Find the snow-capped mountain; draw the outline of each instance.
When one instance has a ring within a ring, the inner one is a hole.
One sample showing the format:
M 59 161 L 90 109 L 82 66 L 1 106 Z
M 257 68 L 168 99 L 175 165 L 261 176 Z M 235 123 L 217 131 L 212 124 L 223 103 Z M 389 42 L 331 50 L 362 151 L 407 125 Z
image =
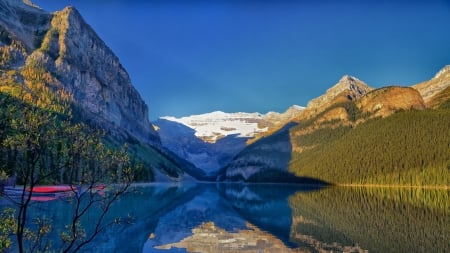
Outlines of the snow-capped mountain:
M 227 136 L 232 135 L 242 138 L 252 138 L 259 134 L 266 132 L 272 127 L 281 124 L 286 119 L 292 117 L 304 109 L 303 107 L 295 105 L 288 109 L 285 113 L 269 112 L 267 114 L 238 112 L 236 113 L 227 113 L 219 111 L 198 115 L 194 115 L 180 118 L 170 117 L 162 117 L 161 119 L 167 120 L 180 123 L 194 130 L 196 136 L 206 142 L 213 143 Z
M 195 136 L 196 136 L 206 142 L 215 143 L 216 141 L 229 135 L 237 135 L 237 137 L 248 138 L 253 137 L 256 133 L 265 132 L 268 128 L 259 124 L 259 123 L 263 121 L 263 115 L 259 113 L 227 113 L 219 111 L 209 113 L 179 118 L 171 117 L 163 117 L 163 119 L 180 123 L 195 130 Z
M 162 145 L 180 157 L 190 162 L 200 169 L 205 173 L 206 179 L 214 180 L 219 170 L 228 164 L 233 158 L 238 153 L 246 147 L 250 140 L 254 140 L 270 133 L 273 129 L 280 128 L 298 115 L 305 108 L 298 106 L 292 106 L 285 113 L 270 112 L 266 114 L 254 113 L 227 113 L 218 111 L 205 114 L 179 118 L 171 117 L 162 117 L 153 123 L 157 126 Z

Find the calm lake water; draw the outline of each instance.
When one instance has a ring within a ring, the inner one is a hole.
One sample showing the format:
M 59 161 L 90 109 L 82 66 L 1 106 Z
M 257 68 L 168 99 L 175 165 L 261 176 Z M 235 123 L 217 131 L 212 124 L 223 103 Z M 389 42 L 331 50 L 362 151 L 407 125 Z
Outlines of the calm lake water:
M 158 184 L 134 187 L 133 192 L 122 197 L 111 210 L 110 220 L 119 217 L 124 217 L 126 224 L 114 225 L 98 236 L 95 241 L 85 248 L 85 252 L 325 252 L 450 252 L 450 190 L 380 188 L 364 188 L 334 187 L 318 189 L 284 185 L 192 184 Z M 69 222 L 72 204 L 68 199 L 45 202 L 34 202 L 31 211 L 33 217 L 45 218 L 52 221 L 52 232 L 47 239 L 52 240 L 53 247 L 58 248 L 59 236 Z M 82 222 L 88 231 L 96 214 L 91 214 Z M 1 208 L 9 205 L 3 199 Z

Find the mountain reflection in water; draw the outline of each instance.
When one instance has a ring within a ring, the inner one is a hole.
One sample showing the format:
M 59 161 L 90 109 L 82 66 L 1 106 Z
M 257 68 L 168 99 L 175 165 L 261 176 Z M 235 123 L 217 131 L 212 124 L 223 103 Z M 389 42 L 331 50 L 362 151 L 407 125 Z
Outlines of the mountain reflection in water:
M 331 252 L 447 252 L 450 248 L 450 194 L 448 190 L 387 188 L 352 188 L 348 187 L 310 188 L 303 188 L 290 185 L 251 184 L 247 185 L 234 184 L 201 185 L 202 191 L 195 198 L 178 206 L 175 210 L 164 215 L 144 247 L 144 252 Z
M 346 187 L 308 188 L 291 185 L 271 184 L 152 184 L 135 187 L 133 192 L 124 196 L 120 200 L 111 210 L 110 217 L 131 217 L 131 222 L 111 227 L 106 232 L 99 235 L 94 242 L 84 249 L 85 252 L 324 252 L 447 252 L 450 248 L 450 190 L 376 188 L 354 188 Z M 33 204 L 32 214 L 37 217 L 45 216 L 52 219 L 55 232 L 49 235 L 56 241 L 51 244 L 57 248 L 60 228 L 67 224 L 70 205 L 66 200 Z M 82 224 L 89 230 L 89 219 Z M 6 205 L 1 203 L 0 210 Z

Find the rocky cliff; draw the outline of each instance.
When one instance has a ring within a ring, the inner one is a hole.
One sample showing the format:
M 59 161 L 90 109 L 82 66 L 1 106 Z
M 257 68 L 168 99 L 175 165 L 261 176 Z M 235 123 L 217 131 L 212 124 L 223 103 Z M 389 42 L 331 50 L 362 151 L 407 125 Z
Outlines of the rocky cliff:
M 1 66 L 2 70 L 21 70 L 27 66 L 43 68 L 49 75 L 47 85 L 59 90 L 63 90 L 69 95 L 71 102 L 79 108 L 85 118 L 87 118 L 94 124 L 110 130 L 112 134 L 122 139 L 133 138 L 149 143 L 159 143 L 159 138 L 148 119 L 148 108 L 131 83 L 129 76 L 115 55 L 105 44 L 85 21 L 76 9 L 68 7 L 61 11 L 50 14 L 40 9 L 17 0 L 9 0 L 0 2 L 2 11 L 0 15 L 0 44 L 2 59 Z
M 419 110 L 425 110 L 425 104 L 421 96 L 418 91 L 410 87 L 397 87 L 393 86 L 391 87 L 386 87 L 374 90 L 368 93 L 356 102 L 357 107 L 361 110 L 361 113 L 370 116 L 371 118 L 376 117 L 386 117 L 400 110 L 408 110 L 412 109 Z

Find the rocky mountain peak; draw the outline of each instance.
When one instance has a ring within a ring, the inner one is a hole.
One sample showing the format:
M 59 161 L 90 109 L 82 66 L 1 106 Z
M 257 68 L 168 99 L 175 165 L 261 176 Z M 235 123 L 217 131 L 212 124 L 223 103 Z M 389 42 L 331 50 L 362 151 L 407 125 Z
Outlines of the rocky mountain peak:
M 335 85 L 327 90 L 325 94 L 319 97 L 314 99 L 309 102 L 307 108 L 309 109 L 321 107 L 329 103 L 340 94 L 345 91 L 350 92 L 347 95 L 349 99 L 356 99 L 362 96 L 373 89 L 362 81 L 354 77 L 348 75 L 344 75 Z
M 355 77 L 347 75 L 344 75 L 335 86 L 337 87 L 341 87 L 344 89 L 348 89 L 352 91 L 354 91 L 361 95 L 366 93 L 370 90 L 372 90 L 372 88 L 370 87 L 365 83 L 359 79 Z
M 433 79 L 444 78 L 450 78 L 450 65 L 446 65 L 446 66 L 441 69 L 441 70 L 436 73 L 436 74 L 433 78 Z
M 450 86 L 450 65 L 447 65 L 437 72 L 433 78 L 427 81 L 411 86 L 415 89 L 418 90 L 427 105 L 427 107 L 429 103 L 433 97 L 444 90 L 448 87 Z

